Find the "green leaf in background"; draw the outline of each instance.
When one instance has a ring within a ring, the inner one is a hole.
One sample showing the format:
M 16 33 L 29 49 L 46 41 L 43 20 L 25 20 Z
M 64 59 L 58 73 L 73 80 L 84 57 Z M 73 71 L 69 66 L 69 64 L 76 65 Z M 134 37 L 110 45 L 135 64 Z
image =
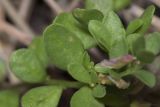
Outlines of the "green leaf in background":
M 120 19 L 117 14 L 112 11 L 107 15 L 106 14 L 103 20 L 103 23 L 108 31 L 110 32 L 108 33 L 112 36 L 111 41 L 112 47 L 111 45 L 111 50 L 109 50 L 109 52 L 110 58 L 119 57 L 127 54 L 128 53 L 128 49 L 126 39 L 125 41 L 126 36 L 125 36 L 126 34 L 122 23 Z
M 44 41 L 46 50 L 49 57 L 52 63 L 56 65 L 58 67 L 64 70 L 67 70 L 67 66 L 72 63 L 80 63 L 82 62 L 82 58 L 84 51 L 83 45 L 82 44 L 80 40 L 76 37 L 74 33 L 72 33 L 72 32 L 61 25 L 51 25 L 45 30 L 44 35 Z
M 30 45 L 29 48 L 34 51 L 39 60 L 42 64 L 44 67 L 48 67 L 47 66 L 49 62 L 48 61 L 48 57 L 46 53 L 46 51 L 44 45 L 43 37 L 38 37 L 34 38 L 34 39 Z
M 87 31 L 83 29 L 80 23 L 75 19 L 71 13 L 63 13 L 59 15 L 58 15 L 55 19 L 53 23 L 54 24 L 59 24 L 65 27 L 71 31 L 71 32 L 75 33 L 75 37 L 76 36 L 80 39 L 83 44 L 84 48 L 87 49 L 92 47 L 96 45 L 96 42 Z
M 6 69 L 4 61 L 1 59 L 0 60 L 0 82 L 4 80 L 6 74 L 5 70 L 6 72 Z
M 95 9 L 88 9 L 90 10 L 84 9 L 78 9 L 80 8 L 76 9 L 73 11 L 73 16 L 84 26 L 86 27 L 84 28 L 88 28 L 88 24 L 90 20 L 97 20 L 102 21 L 103 17 L 104 17 L 102 13 L 99 11 Z
M 156 56 L 160 51 L 160 33 L 158 32 L 154 32 L 156 33 L 152 33 L 146 36 L 145 40 L 146 44 L 146 50 L 151 52 L 155 54 Z
M 114 7 L 113 0 L 85 0 L 85 7 L 88 9 L 96 9 L 100 11 L 105 15 L 105 14 L 109 14 L 107 13 L 112 10 Z
M 94 97 L 97 98 L 102 98 L 106 95 L 106 91 L 105 86 L 99 85 L 99 84 L 94 87 L 92 92 Z
M 0 90 L 0 106 L 3 107 L 19 107 L 19 93 L 15 92 L 17 91 L 11 90 Z
M 130 4 L 131 2 L 131 0 L 113 0 L 114 2 L 114 8 L 117 12 L 118 11 L 124 8 Z
M 108 52 L 108 49 L 109 51 L 112 45 L 112 36 L 108 30 L 109 29 L 106 29 L 104 25 L 100 22 L 96 20 L 93 20 L 89 22 L 89 30 L 92 35 L 97 41 L 99 44 L 100 42 L 100 46 L 101 45 L 106 49 L 104 51 Z
M 145 70 L 140 70 L 138 71 L 137 71 L 134 73 L 135 77 L 139 79 L 141 81 L 148 86 L 152 88 L 153 87 L 154 87 L 156 83 L 156 79 L 153 73 L 150 72 Z
M 20 79 L 26 82 L 33 83 L 37 83 L 41 82 L 45 80 L 47 76 L 46 72 L 42 65 L 39 61 L 37 57 L 34 52 L 28 49 L 22 49 L 15 51 L 12 55 L 10 61 L 10 66 L 13 73 Z
M 153 15 L 154 15 L 155 10 L 155 6 L 153 5 L 152 5 L 148 7 L 144 12 L 140 18 L 142 21 L 143 19 L 143 25 L 139 31 L 139 33 L 144 34 L 148 29 L 151 24 Z
M 92 94 L 92 90 L 88 87 L 83 87 L 80 89 L 75 93 L 74 94 L 71 99 L 71 103 L 70 101 L 71 107 L 104 107 L 104 105 L 99 102 L 94 98 Z
M 125 39 L 126 38 L 121 37 L 123 38 L 120 38 L 116 40 L 115 41 L 110 50 L 109 49 L 109 54 L 110 58 L 114 58 L 123 56 L 128 54 L 128 48 L 127 43 Z
M 138 31 L 143 25 L 143 20 L 142 20 L 138 18 L 139 19 L 136 19 L 130 22 L 128 26 L 127 27 L 126 31 L 127 35 L 128 35 L 138 32 Z
M 142 36 L 134 38 L 133 39 L 132 46 L 132 50 L 134 55 L 138 56 L 138 55 L 141 51 L 145 50 L 145 41 L 144 37 L 140 37 Z M 137 36 L 139 35 L 134 35 Z
M 34 88 L 27 92 L 22 98 L 22 106 L 25 107 L 57 107 L 58 103 L 62 93 L 62 88 L 57 86 L 44 86 L 40 87 Z
M 136 41 L 138 39 L 143 36 L 137 33 L 133 33 L 135 34 L 131 34 L 127 36 L 127 41 L 129 49 L 132 54 L 134 53 L 133 50 L 133 45 Z M 142 44 L 141 42 L 139 45 L 142 45 L 143 49 L 144 47 L 144 40 Z M 134 49 L 134 51 L 135 51 L 135 50 Z M 138 44 L 137 44 L 137 45 L 138 45 Z
M 68 70 L 69 74 L 75 79 L 81 82 L 82 82 L 86 83 L 91 84 L 91 77 L 89 73 L 83 66 L 84 65 L 78 64 L 71 64 L 70 66 L 69 64 Z

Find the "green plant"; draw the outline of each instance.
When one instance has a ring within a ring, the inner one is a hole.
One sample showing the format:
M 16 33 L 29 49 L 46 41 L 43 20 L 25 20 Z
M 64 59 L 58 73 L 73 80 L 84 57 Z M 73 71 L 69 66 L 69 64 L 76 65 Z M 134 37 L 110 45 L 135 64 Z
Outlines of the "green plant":
M 105 107 L 103 106 L 112 107 L 140 107 L 137 102 L 131 102 L 137 99 L 129 99 L 133 92 L 138 92 L 139 90 L 138 83 L 142 88 L 144 84 L 152 88 L 156 82 L 155 76 L 151 72 L 147 70 L 146 66 L 152 62 L 160 51 L 160 47 L 159 43 L 160 39 L 160 32 L 152 33 L 146 36 L 144 34 L 150 26 L 153 14 L 155 10 L 155 6 L 149 6 L 145 11 L 142 16 L 134 20 L 128 25 L 127 29 L 124 28 L 120 19 L 116 13 L 110 10 L 106 12 L 106 9 L 100 6 L 105 2 L 101 2 L 101 4 L 91 4 L 88 9 L 76 9 L 71 13 L 63 13 L 58 16 L 51 25 L 47 27 L 43 34 L 43 38 L 41 37 L 35 39 L 28 49 L 21 49 L 14 52 L 11 57 L 10 66 L 14 74 L 23 81 L 32 84 L 39 84 L 46 85 L 37 88 L 33 88 L 22 97 L 22 107 L 56 107 L 61 96 L 63 90 L 67 88 L 74 88 L 79 89 L 72 97 L 70 103 L 71 107 Z M 48 64 L 53 64 L 57 67 L 69 73 L 76 81 L 54 80 L 49 78 L 45 70 Z M 110 57 L 96 64 L 91 60 L 89 55 L 86 50 L 97 45 Z M 5 94 L 8 96 L 14 96 L 6 93 L 0 94 L 0 98 Z M 16 107 L 17 103 L 11 105 Z M 100 0 L 94 0 L 94 3 Z M 137 81 L 138 78 L 141 82 Z M 5 105 L 4 107 L 9 107 Z

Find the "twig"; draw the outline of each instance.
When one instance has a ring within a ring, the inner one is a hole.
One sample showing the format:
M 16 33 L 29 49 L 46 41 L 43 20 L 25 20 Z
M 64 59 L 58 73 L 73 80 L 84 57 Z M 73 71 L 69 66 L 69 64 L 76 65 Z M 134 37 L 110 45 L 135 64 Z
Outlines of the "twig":
M 26 45 L 30 44 L 30 43 L 32 39 L 30 36 L 20 30 L 16 28 L 10 24 L 6 22 L 2 21 L 0 21 L 0 26 L 1 24 L 0 29 L 0 30 L 6 33 L 11 36 L 13 36 L 21 42 L 25 44 Z
M 63 9 L 53 0 L 44 0 L 45 2 L 52 10 L 54 12 L 57 14 L 59 14 L 63 12 Z
M 20 7 L 19 8 L 19 15 L 20 15 L 22 19 L 27 20 L 30 15 L 31 12 L 30 12 L 35 1 L 36 0 L 22 0 L 21 3 Z
M 138 17 L 145 11 L 140 7 L 138 6 L 133 4 L 130 9 L 130 11 L 134 16 Z M 160 31 L 160 20 L 157 16 L 153 16 L 152 25 L 157 28 L 158 31 Z
M 73 0 L 69 6 L 67 7 L 69 8 L 64 9 L 68 12 L 70 12 L 71 11 L 78 6 L 79 2 L 79 0 Z
M 25 32 L 28 33 L 32 38 L 34 35 L 34 34 L 27 24 L 22 20 L 19 14 L 18 15 L 15 9 L 8 0 L 0 0 L 0 2 L 6 11 L 7 13 L 15 24 L 21 29 Z

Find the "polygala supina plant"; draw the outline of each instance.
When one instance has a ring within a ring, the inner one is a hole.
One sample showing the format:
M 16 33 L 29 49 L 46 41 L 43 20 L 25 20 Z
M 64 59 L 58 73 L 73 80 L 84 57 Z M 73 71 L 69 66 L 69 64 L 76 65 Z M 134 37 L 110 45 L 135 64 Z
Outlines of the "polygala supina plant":
M 150 26 L 155 9 L 155 6 L 149 6 L 140 17 L 130 22 L 126 29 L 124 27 L 118 15 L 111 9 L 104 8 L 105 0 L 100 3 L 100 0 L 88 0 L 88 5 L 87 9 L 76 9 L 71 13 L 63 13 L 57 16 L 51 25 L 48 26 L 45 30 L 42 37 L 35 38 L 30 46 L 26 49 L 19 49 L 12 54 L 10 61 L 10 67 L 14 74 L 21 80 L 29 84 L 40 84 L 44 86 L 31 89 L 22 96 L 21 101 L 22 107 L 57 107 L 58 104 L 63 91 L 68 88 L 73 88 L 78 89 L 73 95 L 70 102 L 70 107 L 142 107 L 137 104 L 135 95 L 146 85 L 151 88 L 155 86 L 156 80 L 154 75 L 145 67 L 152 62 L 160 51 L 160 33 L 156 32 L 148 34 L 145 34 Z M 52 64 L 71 75 L 76 81 L 58 80 L 50 79 L 46 72 L 46 67 Z M 102 49 L 108 57 L 100 62 L 99 63 L 95 63 L 91 60 L 87 50 L 97 46 Z M 16 102 L 18 98 L 17 95 L 10 92 L 4 91 L 2 95 L 6 95 L 12 96 L 14 102 L 12 107 L 17 107 Z M 134 98 L 132 96 L 134 92 Z

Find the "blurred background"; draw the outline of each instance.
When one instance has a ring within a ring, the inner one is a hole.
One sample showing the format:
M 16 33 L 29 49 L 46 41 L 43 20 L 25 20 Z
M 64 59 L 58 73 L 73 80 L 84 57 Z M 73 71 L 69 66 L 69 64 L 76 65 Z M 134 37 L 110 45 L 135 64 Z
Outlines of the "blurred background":
M 82 8 L 85 6 L 84 1 L 86 0 L 0 0 L 0 88 L 7 87 L 10 85 L 15 85 L 20 83 L 20 82 L 11 72 L 8 66 L 9 59 L 12 52 L 17 49 L 27 47 L 35 36 L 41 36 L 44 34 L 42 34 L 45 28 L 50 24 L 51 24 L 55 17 L 59 14 L 63 12 L 69 12 L 73 10 L 75 8 Z M 124 26 L 128 25 L 128 22 L 141 15 L 145 8 L 151 4 L 154 4 L 156 7 L 156 12 L 152 22 L 152 26 L 150 28 L 148 32 L 159 31 L 160 31 L 160 0 L 130 0 L 130 3 L 126 4 L 123 9 L 118 10 L 117 12 L 123 22 Z M 48 68 L 48 73 L 55 78 L 72 79 L 72 78 L 68 76 L 65 72 L 59 72 L 60 70 L 59 69 L 52 66 Z M 95 62 L 101 60 L 105 57 L 102 51 L 97 48 L 93 48 L 89 50 L 89 52 Z M 60 103 L 59 107 L 69 107 L 69 103 L 70 97 L 74 91 L 73 89 L 70 89 L 65 91 L 63 96 L 61 100 L 64 103 Z M 154 73 L 158 76 L 158 72 L 160 69 L 160 65 L 156 65 L 156 67 L 150 66 L 150 67 Z M 156 91 L 159 90 L 159 85 L 158 84 L 154 91 L 154 92 L 158 92 Z M 160 62 L 160 58 L 156 60 L 156 64 Z M 54 74 L 50 71 L 55 71 Z M 153 94 L 153 89 L 152 92 Z

